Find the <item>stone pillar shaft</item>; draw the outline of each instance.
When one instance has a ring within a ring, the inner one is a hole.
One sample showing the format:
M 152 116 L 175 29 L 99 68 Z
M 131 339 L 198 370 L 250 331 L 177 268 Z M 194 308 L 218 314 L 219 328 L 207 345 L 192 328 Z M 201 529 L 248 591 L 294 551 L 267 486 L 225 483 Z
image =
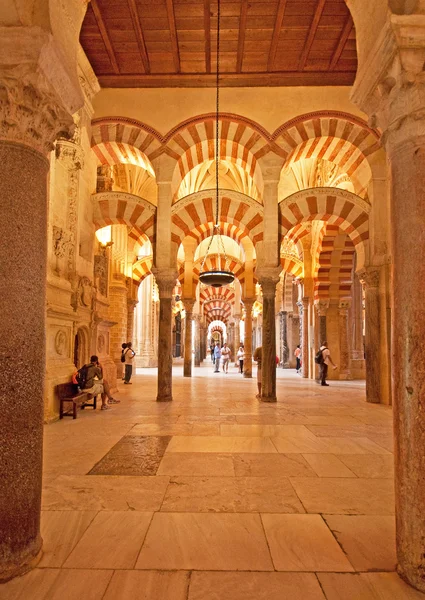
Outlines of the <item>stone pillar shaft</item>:
M 308 378 L 309 370 L 309 333 L 308 329 L 309 321 L 308 317 L 309 305 L 309 297 L 302 297 L 302 337 L 301 341 L 302 357 L 302 368 L 301 370 L 303 378 Z
M 200 366 L 201 359 L 200 354 L 201 349 L 200 346 L 200 316 L 196 314 L 195 319 L 195 366 Z
M 246 312 L 245 319 L 244 344 L 244 369 L 243 376 L 246 378 L 252 378 L 252 307 L 254 303 L 255 299 L 251 298 L 245 298 L 244 303 Z
M 174 273 L 166 277 L 159 275 L 157 270 L 153 269 L 158 287 L 160 303 L 159 320 L 158 347 L 158 376 L 157 387 L 158 385 L 157 401 L 162 402 L 172 401 L 172 294 L 176 281 L 176 277 Z
M 265 282 L 264 279 L 261 283 L 263 292 L 263 308 L 262 331 L 262 377 L 261 400 L 265 402 L 276 402 L 276 338 L 275 315 L 275 303 L 276 283 L 274 280 Z
M 0 470 L 1 487 L 0 500 L 0 580 L 12 577 L 28 569 L 41 550 L 40 522 L 45 358 L 45 316 L 47 233 L 47 182 L 48 163 L 45 157 L 28 147 L 12 143 L 0 142 L 0 172 L 2 184 L 0 231 L 0 302 L 2 318 L 0 322 L 0 358 L 4 379 L 0 391 L 2 409 L 0 415 L 0 445 L 1 449 Z
M 369 267 L 362 270 L 359 274 L 359 276 L 365 288 L 365 343 L 366 365 L 366 401 L 372 403 L 380 403 L 381 399 L 381 378 L 380 355 L 380 310 L 379 287 L 380 272 L 379 268 Z
M 192 373 L 192 316 L 193 312 L 194 301 L 187 299 L 184 300 L 185 310 L 185 326 L 184 349 L 184 366 L 183 373 L 184 377 L 191 377 Z
M 349 314 L 349 302 L 340 302 L 338 314 L 339 314 L 339 331 L 340 353 L 339 378 L 342 379 L 351 379 L 351 368 L 350 364 L 351 354 L 350 348 L 351 348 L 349 336 L 349 322 L 348 318 Z

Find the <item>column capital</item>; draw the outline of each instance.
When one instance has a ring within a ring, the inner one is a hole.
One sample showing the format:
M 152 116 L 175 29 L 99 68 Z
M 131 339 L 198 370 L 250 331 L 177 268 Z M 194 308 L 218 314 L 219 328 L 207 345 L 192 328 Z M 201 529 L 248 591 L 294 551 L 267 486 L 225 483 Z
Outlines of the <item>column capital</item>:
M 314 302 L 317 312 L 319 316 L 326 316 L 328 308 L 329 308 L 329 299 L 325 300 L 317 300 Z
M 188 313 L 192 313 L 193 311 L 194 306 L 196 302 L 196 299 L 192 298 L 182 298 L 185 310 Z
M 380 276 L 380 271 L 381 271 L 380 267 L 374 267 L 370 266 L 364 268 L 357 272 L 358 277 L 361 283 L 366 289 L 375 288 L 379 288 Z
M 263 267 L 255 271 L 259 282 L 261 286 L 263 295 L 266 298 L 274 298 L 276 291 L 276 286 L 280 279 L 280 274 L 283 269 L 280 266 L 276 267 Z
M 244 298 L 243 300 L 244 306 L 246 311 L 251 311 L 254 304 L 256 300 L 256 298 Z
M 382 142 L 389 153 L 425 135 L 425 80 L 423 70 L 425 58 L 425 17 L 415 8 L 408 14 L 396 14 L 388 13 L 387 21 L 362 67 L 358 71 L 351 98 L 369 117 L 369 125 L 373 128 L 382 130 Z
M 348 314 L 348 311 L 351 305 L 351 301 L 350 299 L 346 299 L 344 300 L 340 300 L 338 307 L 338 311 L 340 315 L 344 315 Z
M 157 284 L 160 298 L 171 298 L 172 296 L 173 290 L 176 285 L 177 275 L 178 275 L 176 271 L 172 269 L 158 269 L 157 267 L 153 267 L 151 270 Z
M 310 298 L 307 296 L 306 296 L 302 298 L 302 305 L 304 310 L 307 310 L 310 302 Z
M 75 133 L 72 140 L 66 140 L 62 138 L 57 140 L 55 148 L 55 155 L 57 159 L 64 163 L 64 164 L 68 170 L 81 170 L 84 166 L 84 152 L 83 150 L 77 141 Z

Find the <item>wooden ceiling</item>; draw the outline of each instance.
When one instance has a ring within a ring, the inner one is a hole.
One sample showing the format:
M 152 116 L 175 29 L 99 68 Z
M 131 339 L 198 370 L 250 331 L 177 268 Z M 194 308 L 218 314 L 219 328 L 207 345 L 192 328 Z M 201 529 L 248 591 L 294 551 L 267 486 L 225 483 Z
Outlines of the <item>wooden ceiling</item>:
M 221 0 L 220 41 L 220 56 L 221 86 L 333 85 L 352 85 L 357 66 L 355 32 L 352 19 L 344 0 Z M 90 0 L 80 36 L 81 43 L 103 87 L 206 87 L 215 86 L 217 14 L 217 2 L 213 0 Z

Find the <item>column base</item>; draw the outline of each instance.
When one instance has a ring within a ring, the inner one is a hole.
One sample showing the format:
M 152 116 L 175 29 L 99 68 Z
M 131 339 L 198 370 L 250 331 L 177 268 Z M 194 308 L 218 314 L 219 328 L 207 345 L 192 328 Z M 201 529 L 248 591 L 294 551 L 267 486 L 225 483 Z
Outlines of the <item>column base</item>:
M 261 401 L 263 402 L 272 403 L 276 403 L 277 401 L 277 397 L 271 397 L 261 396 Z
M 425 583 L 419 572 L 412 566 L 412 569 L 405 570 L 397 563 L 396 571 L 400 578 L 410 586 L 414 589 L 418 590 L 425 593 Z
M 252 372 L 250 373 L 244 372 L 243 375 L 244 378 L 252 378 Z
M 168 396 L 160 397 L 158 396 L 156 400 L 158 402 L 169 402 L 173 400 L 172 396 Z
M 23 560 L 23 562 L 18 565 L 6 565 L 0 569 L 0 583 L 5 583 L 10 580 L 23 575 L 37 566 L 41 559 L 43 555 L 42 545 L 42 541 L 40 537 L 39 543 L 39 547 L 35 554 L 30 551 L 30 555 L 25 557 Z

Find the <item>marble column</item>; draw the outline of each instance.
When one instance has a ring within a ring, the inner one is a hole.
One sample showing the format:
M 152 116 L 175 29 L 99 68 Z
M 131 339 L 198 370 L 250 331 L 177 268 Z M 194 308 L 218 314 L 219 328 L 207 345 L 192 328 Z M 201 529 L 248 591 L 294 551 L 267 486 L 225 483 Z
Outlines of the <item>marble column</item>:
M 363 298 L 362 291 L 362 286 L 357 273 L 354 272 L 352 290 L 352 303 L 351 307 L 352 323 L 352 336 L 353 340 L 352 359 L 357 360 L 364 360 L 363 326 L 363 309 L 362 302 Z
M 168 275 L 161 273 L 160 275 L 157 270 L 153 269 L 158 287 L 160 304 L 159 315 L 158 350 L 158 369 L 157 392 L 157 402 L 163 402 L 172 401 L 172 316 L 172 295 L 176 282 L 176 275 L 174 272 Z
M 351 341 L 349 337 L 349 316 L 350 300 L 343 300 L 345 301 L 340 301 L 338 310 L 339 324 L 340 363 L 339 368 L 339 379 L 347 380 L 352 379 L 351 372 Z
M 380 271 L 380 267 L 368 267 L 363 269 L 358 273 L 360 280 L 364 286 L 365 296 L 365 334 L 366 378 L 366 401 L 372 403 L 380 403 L 381 397 L 380 333 L 380 306 L 379 291 Z
M 137 300 L 131 299 L 127 299 L 127 334 L 126 341 L 130 341 L 133 342 L 134 322 L 135 312 L 135 308 L 137 304 Z
M 3 378 L 0 394 L 1 411 L 0 416 L 0 581 L 6 581 L 32 568 L 41 557 L 42 539 L 40 534 L 44 393 L 46 362 L 46 287 L 47 265 L 47 186 L 50 154 L 55 139 L 74 129 L 72 115 L 84 104 L 78 84 L 62 65 L 55 36 L 39 27 L 22 27 L 38 16 L 36 7 L 31 11 L 25 9 L 18 26 L 11 26 L 18 12 L 15 3 L 6 2 L 0 16 L 0 36 L 2 44 L 0 59 L 0 178 L 1 184 L 0 223 L 0 358 Z M 67 98 L 62 97 L 62 90 L 56 88 L 61 77 L 67 78 Z M 42 52 L 44 71 L 39 70 L 40 52 Z M 1 27 L 6 18 L 8 26 Z M 65 339 L 64 344 L 70 344 L 71 340 Z
M 309 370 L 309 334 L 308 327 L 309 321 L 308 317 L 309 305 L 309 297 L 303 297 L 300 308 L 301 341 L 302 359 L 302 365 L 301 372 L 303 378 L 308 378 Z
M 192 326 L 193 308 L 195 303 L 195 299 L 184 299 L 185 315 L 185 325 L 184 348 L 184 362 L 183 373 L 184 377 L 191 377 L 192 373 Z
M 280 341 L 280 354 L 283 368 L 289 368 L 289 357 L 288 334 L 288 311 L 279 311 L 280 335 L 279 337 Z
M 235 315 L 235 319 L 234 338 L 234 347 L 235 345 L 234 354 L 234 364 L 239 367 L 239 361 L 237 358 L 237 353 L 239 349 L 241 341 L 240 338 L 240 317 L 239 315 Z
M 275 306 L 276 286 L 280 277 L 265 277 L 263 276 L 258 279 L 262 287 L 263 301 L 262 326 L 262 375 L 261 398 L 262 402 L 277 402 L 276 391 L 276 329 Z
M 244 304 L 246 313 L 245 316 L 244 349 L 244 369 L 243 376 L 246 378 L 252 378 L 252 308 L 256 298 L 244 298 Z
M 316 302 L 317 313 L 319 321 L 319 338 L 318 342 L 320 347 L 324 341 L 327 341 L 327 311 L 329 307 L 329 300 L 320 300 Z
M 200 336 L 200 320 L 201 318 L 199 314 L 198 314 L 194 316 L 195 326 L 195 366 L 199 367 L 200 365 L 201 360 L 200 355 L 201 348 L 200 347 L 201 343 Z

